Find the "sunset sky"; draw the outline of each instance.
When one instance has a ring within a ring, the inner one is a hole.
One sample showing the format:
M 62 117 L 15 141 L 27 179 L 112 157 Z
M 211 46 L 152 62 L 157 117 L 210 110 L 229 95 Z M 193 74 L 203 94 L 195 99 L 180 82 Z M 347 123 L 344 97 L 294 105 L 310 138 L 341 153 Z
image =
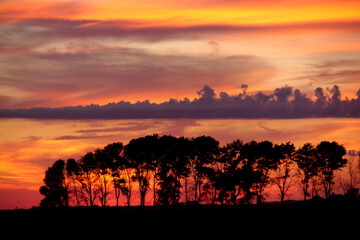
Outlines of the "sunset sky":
M 78 157 L 86 152 L 114 141 L 128 142 L 131 138 L 153 133 L 192 136 L 208 134 L 217 138 L 224 144 L 238 138 L 245 141 L 266 139 L 278 142 L 292 141 L 298 146 L 306 142 L 317 143 L 322 140 L 335 140 L 349 149 L 360 150 L 360 119 L 354 118 L 355 114 L 331 113 L 322 118 L 312 118 L 295 111 L 288 115 L 256 115 L 256 119 L 229 119 L 225 120 L 185 118 L 177 119 L 149 119 L 93 120 L 79 118 L 67 120 L 49 116 L 35 119 L 7 118 L 5 110 L 74 106 L 95 104 L 104 105 L 121 101 L 133 103 L 146 100 L 159 104 L 174 99 L 180 101 L 186 98 L 191 101 L 202 96 L 200 90 L 207 85 L 215 92 L 214 99 L 224 100 L 227 95 L 255 99 L 259 91 L 269 97 L 276 103 L 282 104 L 280 97 L 286 95 L 285 104 L 297 98 L 303 104 L 320 99 L 317 88 L 322 88 L 323 98 L 330 105 L 338 100 L 344 104 L 352 100 L 352 113 L 360 111 L 360 8 L 360 0 L 297 0 L 293 1 L 273 0 L 134 0 L 130 1 L 100 0 L 65 1 L 61 0 L 2 0 L 0 4 L 0 205 L 0 208 L 30 207 L 38 204 L 41 197 L 38 193 L 46 167 L 59 158 Z M 280 119 L 290 117 L 295 119 Z

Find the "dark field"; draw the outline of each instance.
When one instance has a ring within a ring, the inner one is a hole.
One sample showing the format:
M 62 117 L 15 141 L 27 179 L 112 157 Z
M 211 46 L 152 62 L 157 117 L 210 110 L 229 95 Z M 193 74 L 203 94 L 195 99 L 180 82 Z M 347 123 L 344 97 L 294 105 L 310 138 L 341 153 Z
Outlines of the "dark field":
M 318 237 L 322 239 L 333 236 L 352 236 L 357 239 L 360 226 L 359 201 L 349 202 L 343 202 L 314 204 L 295 202 L 284 205 L 274 204 L 265 204 L 261 206 L 216 206 L 202 205 L 198 206 L 160 207 L 80 208 L 56 209 L 40 209 L 0 211 L 1 227 L 3 236 L 12 236 L 7 239 L 137 239 L 165 237 L 169 239 L 177 239 L 188 238 L 192 239 L 221 238 L 245 238 L 244 234 L 257 238 L 271 237 L 298 238 Z

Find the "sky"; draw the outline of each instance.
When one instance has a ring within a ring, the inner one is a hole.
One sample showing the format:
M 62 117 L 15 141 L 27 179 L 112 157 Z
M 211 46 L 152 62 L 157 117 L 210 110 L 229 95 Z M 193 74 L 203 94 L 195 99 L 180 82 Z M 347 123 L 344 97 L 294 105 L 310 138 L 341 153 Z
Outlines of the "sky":
M 212 134 L 224 144 L 236 138 L 281 141 L 292 140 L 299 145 L 307 141 L 315 143 L 322 140 L 336 140 L 349 149 L 359 150 L 360 140 L 357 136 L 360 105 L 360 2 L 356 0 L 296 0 L 292 1 L 274 0 L 150 0 L 117 1 L 113 0 L 84 0 L 74 1 L 52 0 L 1 0 L 0 8 L 0 208 L 29 207 L 36 205 L 41 197 L 37 192 L 47 166 L 59 158 L 77 157 L 89 150 L 103 146 L 112 141 L 128 141 L 133 137 L 156 133 L 180 135 Z M 32 201 L 21 202 L 24 196 L 31 196 Z
M 339 84 L 344 96 L 353 98 L 360 87 L 359 77 L 360 25 L 360 1 L 314 0 L 310 1 L 250 0 L 235 0 L 167 1 L 163 0 L 141 1 L 52 1 L 20 1 L 0 1 L 0 96 L 2 109 L 41 107 L 54 107 L 95 104 L 104 104 L 123 100 L 132 102 L 148 100 L 161 103 L 172 98 L 180 99 L 197 97 L 196 92 L 207 85 L 219 92 L 238 94 L 243 84 L 248 85 L 248 92 L 272 91 L 276 88 L 287 86 L 301 89 L 305 93 L 312 94 L 316 87 L 329 88 Z

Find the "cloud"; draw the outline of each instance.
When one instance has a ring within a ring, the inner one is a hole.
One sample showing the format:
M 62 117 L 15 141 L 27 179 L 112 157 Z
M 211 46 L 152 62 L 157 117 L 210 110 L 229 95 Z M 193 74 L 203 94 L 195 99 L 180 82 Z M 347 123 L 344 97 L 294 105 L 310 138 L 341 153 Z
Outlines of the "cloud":
M 360 58 L 348 58 L 350 59 L 343 58 L 345 59 L 328 60 L 315 63 L 306 64 L 308 68 L 305 74 L 301 76 L 292 79 L 305 80 L 310 79 L 312 82 L 322 84 L 320 83 L 331 84 L 358 84 L 360 76 L 360 71 L 358 67 L 360 64 Z
M 314 64 L 306 64 L 308 65 L 315 68 L 322 69 L 326 68 L 343 67 L 347 67 L 351 66 L 356 67 L 360 65 L 360 59 L 340 59 L 336 60 L 329 60 Z
M 35 141 L 43 139 L 42 138 L 42 137 L 30 135 L 30 136 L 23 137 L 23 139 L 31 141 Z
M 360 153 L 360 151 L 352 149 L 351 150 L 347 150 L 347 154 L 352 157 L 358 157 Z
M 148 100 L 141 102 L 133 103 L 122 101 L 115 103 L 110 103 L 106 105 L 93 105 L 70 107 L 46 108 L 14 109 L 0 110 L 0 117 L 7 118 L 28 118 L 51 119 L 124 119 L 179 118 L 202 119 L 227 118 L 238 118 L 253 119 L 257 118 L 280 119 L 305 118 L 330 117 L 360 117 L 360 96 L 358 93 L 357 98 L 342 100 L 340 88 L 335 85 L 327 90 L 330 96 L 325 96 L 323 88 L 317 88 L 315 91 L 315 100 L 298 90 L 293 91 L 291 87 L 287 86 L 280 88 L 276 88 L 273 93 L 267 94 L 262 92 L 258 92 L 250 95 L 245 92 L 232 96 L 222 91 L 219 98 L 211 87 L 206 86 L 198 92 L 199 97 L 191 101 L 187 98 L 181 100 L 172 98 L 168 101 L 160 103 L 152 103 Z M 73 138 L 73 136 L 63 136 L 62 139 L 66 139 Z M 86 135 L 79 137 L 90 137 L 94 135 Z
M 245 81 L 254 87 L 269 85 L 272 80 L 282 79 L 282 74 L 288 71 L 287 64 L 280 65 L 270 57 L 243 54 L 247 45 L 242 46 L 242 41 L 253 42 L 257 45 L 254 51 L 250 49 L 245 52 L 256 53 L 257 46 L 266 46 L 258 42 L 260 38 L 272 44 L 266 37 L 284 34 L 288 37 L 294 31 L 306 39 L 307 29 L 318 34 L 328 30 L 352 33 L 360 31 L 359 21 L 347 22 L 322 22 L 281 24 L 233 25 L 218 25 L 210 24 L 198 25 L 162 26 L 153 22 L 137 20 L 79 20 L 38 18 L 4 22 L 0 22 L 0 76 L 0 87 L 3 91 L 1 108 L 21 108 L 88 104 L 92 102 L 104 103 L 121 99 L 133 100 L 140 95 L 144 96 L 141 100 L 155 96 L 160 96 L 156 101 L 164 101 L 158 92 L 173 94 L 177 97 L 181 97 L 200 88 L 207 84 L 217 89 L 226 90 L 239 87 Z M 355 83 L 360 75 L 355 62 L 351 69 L 336 68 L 331 69 L 323 67 L 342 64 L 334 61 L 321 64 L 322 68 L 311 67 L 311 72 L 299 80 L 309 79 L 324 84 Z M 239 40 L 238 54 L 230 55 L 227 43 L 228 36 Z M 206 54 L 195 54 L 194 45 L 204 47 Z M 264 100 L 267 96 L 257 95 Z
M 76 133 L 89 134 L 109 132 L 113 133 L 114 132 L 120 132 L 133 131 L 137 131 L 146 130 L 154 126 L 152 122 L 147 123 L 141 122 L 136 122 L 138 123 L 131 124 L 128 126 L 120 127 L 102 128 L 96 128 L 77 130 Z
M 77 15 L 86 11 L 87 7 L 84 3 L 85 2 L 73 1 L 32 1 L 16 0 L 18 1 L 0 1 L 0 20 L 15 19 L 33 18 L 34 17 L 40 18 L 57 17 L 64 18 L 68 18 L 72 16 Z
M 28 95 L 22 94 L 23 98 L 18 99 L 16 104 L 10 105 L 15 101 L 7 101 L 9 105 L 3 105 L 2 108 L 45 106 L 61 106 L 63 102 L 73 102 L 80 99 L 84 99 L 88 102 L 95 101 L 99 98 L 107 97 L 115 99 L 122 95 L 131 92 L 143 93 L 162 90 L 167 91 L 178 91 L 198 89 L 206 83 L 216 87 L 229 86 L 237 86 L 244 78 L 251 82 L 264 82 L 276 73 L 276 69 L 263 59 L 249 55 L 222 56 L 218 55 L 189 55 L 157 54 L 143 49 L 133 48 L 123 48 L 113 47 L 111 48 L 101 48 L 84 51 L 65 53 L 56 51 L 43 53 L 33 52 L 24 55 L 14 54 L 2 56 L 3 62 L 1 69 L 2 77 L 0 85 L 29 93 Z
M 358 83 L 360 76 L 360 70 L 334 70 L 328 69 L 330 70 L 319 71 L 319 72 L 312 75 L 306 76 L 306 78 L 311 79 L 313 82 L 330 84 L 351 83 Z
M 85 134 L 81 135 L 65 135 L 54 138 L 53 140 L 77 140 L 84 139 L 88 139 L 105 138 L 112 137 L 115 135 L 104 135 L 88 134 Z
M 247 37 L 251 36 L 257 37 L 261 34 L 287 34 L 297 32 L 303 34 L 310 31 L 317 33 L 324 30 L 328 31 L 345 32 L 354 33 L 360 30 L 360 21 L 338 21 L 316 22 L 303 23 L 242 25 L 226 24 L 218 24 L 188 25 L 184 24 L 181 26 L 160 26 L 156 22 L 152 22 L 137 20 L 76 20 L 44 18 L 39 18 L 35 19 L 27 19 L 0 23 L 0 50 L 10 52 L 27 51 L 30 49 L 54 42 L 60 43 L 69 40 L 89 41 L 99 39 L 103 42 L 105 40 L 111 39 L 121 42 L 153 43 L 156 42 L 180 40 L 192 41 L 198 39 L 206 40 L 209 44 L 217 50 L 220 44 L 215 39 L 219 39 L 219 35 L 228 34 L 243 34 Z

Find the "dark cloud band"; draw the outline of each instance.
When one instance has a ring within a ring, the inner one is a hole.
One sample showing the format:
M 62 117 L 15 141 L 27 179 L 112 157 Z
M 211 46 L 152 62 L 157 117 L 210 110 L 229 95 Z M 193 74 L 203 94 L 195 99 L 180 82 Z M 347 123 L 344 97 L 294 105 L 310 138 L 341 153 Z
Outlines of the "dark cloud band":
M 234 96 L 221 92 L 217 98 L 214 90 L 208 86 L 206 86 L 198 92 L 199 96 L 192 101 L 186 98 L 182 100 L 174 99 L 157 104 L 149 101 L 138 102 L 133 104 L 129 102 L 121 101 L 117 103 L 110 103 L 106 105 L 94 105 L 69 107 L 47 108 L 13 109 L 6 109 L 0 110 L 0 117 L 5 118 L 27 118 L 50 119 L 133 119 L 156 118 L 192 118 L 203 119 L 226 118 L 236 118 L 253 119 L 257 118 L 278 119 L 307 118 L 346 117 L 351 117 L 356 118 L 360 117 L 360 89 L 357 93 L 357 98 L 341 100 L 340 88 L 336 85 L 325 91 L 321 88 L 316 88 L 314 99 L 304 94 L 298 89 L 294 90 L 290 87 L 286 86 L 281 88 L 277 88 L 270 94 L 259 92 L 250 95 L 246 93 L 247 85 L 243 85 L 243 93 Z

